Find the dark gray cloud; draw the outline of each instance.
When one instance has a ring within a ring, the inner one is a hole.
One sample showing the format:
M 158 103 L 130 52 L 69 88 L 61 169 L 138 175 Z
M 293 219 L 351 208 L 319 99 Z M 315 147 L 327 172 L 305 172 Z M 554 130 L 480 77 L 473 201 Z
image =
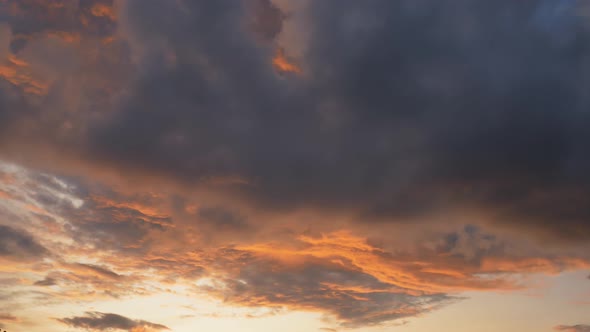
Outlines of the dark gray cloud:
M 76 116 L 57 114 L 49 122 L 40 116 L 36 106 L 2 88 L 0 117 L 8 128 L 35 128 L 50 139 L 10 134 L 3 142 L 4 149 L 26 138 L 53 144 L 55 148 L 120 171 L 141 169 L 141 173 L 155 173 L 194 186 L 216 179 L 242 179 L 223 186 L 229 193 L 270 210 L 302 207 L 355 209 L 359 220 L 415 219 L 460 208 L 476 210 L 497 224 L 520 229 L 548 239 L 582 242 L 590 237 L 588 132 L 583 125 L 589 121 L 588 63 L 590 29 L 586 17 L 577 14 L 577 1 L 560 4 L 545 0 L 479 2 L 466 0 L 445 4 L 430 0 L 389 2 L 384 0 L 311 2 L 304 11 L 288 18 L 304 21 L 309 36 L 298 60 L 304 73 L 282 78 L 271 65 L 277 46 L 259 39 L 276 39 L 283 29 L 286 15 L 270 1 L 239 2 L 219 1 L 126 1 L 117 25 L 106 15 L 95 16 L 98 31 L 110 35 L 120 24 L 126 45 L 93 64 L 93 72 L 104 70 L 99 86 L 113 84 L 121 94 L 105 94 L 93 84 L 83 85 L 92 103 Z M 57 23 L 50 17 L 38 24 L 30 18 L 49 9 L 34 1 L 16 14 L 4 11 L 3 18 L 17 31 L 74 30 L 75 17 L 93 12 L 90 2 Z M 76 130 L 60 135 L 64 122 Z M 124 72 L 133 79 L 123 79 L 115 73 Z M 64 96 L 49 94 L 51 102 Z M 119 68 L 111 59 L 120 59 Z
M 114 0 L 97 0 L 69 1 L 59 0 L 52 3 L 36 0 L 17 1 L 9 0 L 0 3 L 0 22 L 6 22 L 11 26 L 13 37 L 10 43 L 12 53 L 19 53 L 30 40 L 36 38 L 38 34 L 51 33 L 67 33 L 72 34 L 72 38 L 80 37 L 80 33 L 105 37 L 112 35 L 116 28 L 116 21 L 106 12 L 98 13 L 94 7 L 100 5 L 111 8 Z
M 29 234 L 23 231 L 4 225 L 0 225 L 0 256 L 16 260 L 30 260 L 39 259 L 48 254 L 48 250 L 41 245 Z
M 0 138 L 4 141 L 10 140 L 12 132 L 11 126 L 18 125 L 25 117 L 25 119 L 34 114 L 34 109 L 24 98 L 21 91 L 20 91 L 9 83 L 0 78 L 0 128 L 2 129 L 0 133 Z M 20 111 L 24 112 L 19 114 Z
M 255 0 L 246 3 L 251 5 L 253 11 L 251 24 L 253 31 L 259 35 L 262 40 L 267 41 L 272 41 L 279 35 L 283 28 L 283 21 L 287 18 L 285 13 L 270 0 Z
M 271 65 L 272 50 L 260 45 L 243 26 L 245 9 L 235 2 L 185 2 L 182 8 L 170 2 L 128 2 L 126 21 L 134 39 L 146 49 L 141 77 L 118 112 L 96 125 L 90 133 L 90 152 L 119 166 L 134 166 L 196 183 L 212 178 L 238 176 L 250 182 L 231 185 L 230 191 L 266 208 L 291 208 L 305 206 L 360 209 L 362 219 L 413 218 L 462 207 L 475 208 L 500 224 L 531 230 L 545 237 L 583 241 L 590 236 L 589 158 L 586 153 L 590 140 L 583 124 L 589 120 L 588 75 L 589 29 L 585 18 L 575 15 L 575 2 L 565 9 L 545 0 L 483 3 L 465 0 L 450 4 L 426 1 L 373 1 L 313 2 L 305 15 L 311 35 L 301 62 L 306 74 L 288 79 L 276 75 Z M 175 66 L 163 65 L 161 42 L 175 55 Z
M 299 310 L 320 310 L 334 316 L 343 327 L 357 327 L 374 325 L 407 317 L 414 317 L 432 311 L 459 299 L 442 293 L 410 292 L 406 289 L 381 282 L 372 275 L 325 261 L 316 259 L 302 265 L 288 266 L 279 261 L 257 257 L 247 252 L 237 251 L 227 248 L 222 256 L 226 259 L 235 255 L 236 261 L 231 262 L 241 267 L 236 274 L 223 280 L 221 285 L 200 287 L 207 293 L 218 296 L 227 302 L 249 307 L 264 307 L 277 308 L 286 307 Z
M 242 231 L 249 228 L 246 218 L 238 213 L 222 207 L 216 206 L 211 207 L 203 207 L 199 209 L 198 213 L 199 219 L 207 225 L 213 227 L 214 229 Z
M 69 318 L 57 319 L 61 322 L 67 325 L 78 328 L 82 328 L 90 330 L 100 331 L 112 329 L 117 330 L 131 331 L 138 327 L 142 327 L 157 330 L 170 330 L 166 326 L 141 320 L 135 320 L 119 315 L 111 313 L 87 312 L 85 316 L 78 316 Z

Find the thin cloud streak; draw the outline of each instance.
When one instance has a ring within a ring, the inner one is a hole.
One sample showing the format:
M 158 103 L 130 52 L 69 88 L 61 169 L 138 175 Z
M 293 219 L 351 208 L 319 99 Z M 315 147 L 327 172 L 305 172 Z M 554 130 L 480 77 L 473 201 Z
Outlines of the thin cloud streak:
M 590 331 L 590 325 L 559 325 L 554 328 L 554 330 L 558 331 L 573 332 L 586 332 Z
M 61 322 L 72 327 L 81 328 L 97 331 L 111 330 L 120 330 L 132 332 L 169 330 L 169 328 L 163 325 L 140 320 L 135 320 L 119 315 L 111 313 L 87 312 L 85 316 L 78 316 L 76 317 L 57 319 Z

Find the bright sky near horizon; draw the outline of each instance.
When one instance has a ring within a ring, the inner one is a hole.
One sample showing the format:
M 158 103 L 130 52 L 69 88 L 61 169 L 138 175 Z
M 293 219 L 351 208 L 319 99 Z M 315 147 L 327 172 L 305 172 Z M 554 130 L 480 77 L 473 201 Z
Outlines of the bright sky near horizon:
M 10 332 L 105 331 L 150 332 L 266 332 L 339 331 L 400 332 L 590 332 L 590 107 L 590 0 L 360 0 L 0 0 L 0 329 Z

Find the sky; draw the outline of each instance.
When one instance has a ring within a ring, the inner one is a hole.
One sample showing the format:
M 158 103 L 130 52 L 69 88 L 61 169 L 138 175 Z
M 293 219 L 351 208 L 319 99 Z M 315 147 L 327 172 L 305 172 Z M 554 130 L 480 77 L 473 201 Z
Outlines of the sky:
M 0 0 L 0 330 L 11 332 L 104 331 L 151 332 L 237 331 L 398 332 L 590 332 L 590 113 L 590 2 L 586 0 L 95 0 Z

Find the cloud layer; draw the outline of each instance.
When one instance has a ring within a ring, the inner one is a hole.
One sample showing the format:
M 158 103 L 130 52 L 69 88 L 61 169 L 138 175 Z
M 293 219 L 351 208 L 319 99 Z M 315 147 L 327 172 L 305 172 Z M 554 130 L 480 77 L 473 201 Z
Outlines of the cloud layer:
M 361 230 L 332 229 L 329 233 L 302 229 L 288 221 L 275 226 L 263 221 L 267 232 L 255 229 L 260 225 L 252 220 L 264 216 L 211 206 L 193 207 L 188 198 L 180 199 L 176 193 L 166 196 L 120 191 L 83 181 L 57 177 L 4 165 L 6 180 L 0 188 L 6 193 L 4 213 L 14 212 L 25 228 L 41 222 L 50 233 L 35 233 L 55 254 L 42 266 L 32 266 L 28 263 L 12 263 L 19 270 L 29 272 L 26 291 L 34 291 L 41 302 L 49 304 L 57 298 L 63 302 L 121 299 L 158 294 L 170 286 L 188 287 L 187 292 L 196 298 L 205 296 L 228 305 L 254 309 L 265 308 L 276 314 L 287 310 L 320 311 L 343 327 L 363 327 L 419 316 L 462 300 L 461 291 L 515 291 L 528 288 L 529 276 L 536 274 L 552 275 L 565 271 L 587 269 L 590 265 L 588 257 L 572 251 L 557 252 L 496 235 L 473 225 L 430 232 L 413 238 L 410 247 L 395 246 L 403 237 L 363 235 Z M 42 256 L 50 250 L 42 248 L 32 236 L 21 234 L 20 245 L 8 251 L 12 255 Z M 94 314 L 87 317 L 64 319 L 68 324 L 91 324 L 103 322 L 106 316 Z M 10 240 L 18 234 L 7 226 L 1 226 L 11 231 Z M 253 233 L 253 238 L 242 236 Z
M 143 173 L 173 178 L 200 188 L 218 178 L 225 193 L 268 209 L 300 208 L 349 209 L 361 220 L 411 220 L 462 209 L 477 210 L 495 224 L 531 231 L 546 239 L 585 241 L 589 235 L 588 221 L 587 134 L 581 124 L 587 122 L 586 63 L 588 28 L 575 3 L 565 6 L 539 0 L 520 4 L 505 0 L 487 4 L 465 1 L 446 6 L 432 1 L 311 2 L 299 12 L 288 14 L 269 1 L 239 2 L 125 2 L 116 6 L 108 1 L 68 2 L 50 7 L 39 2 L 3 4 L 3 18 L 11 32 L 9 64 L 16 70 L 44 73 L 49 82 L 45 92 L 32 93 L 23 79 L 5 78 L 13 86 L 2 91 L 4 126 L 14 134 L 3 142 L 6 155 L 14 148 L 43 139 L 35 150 L 58 151 L 117 170 L 139 168 Z M 286 45 L 281 38 L 286 23 L 307 25 L 303 46 Z M 62 37 L 69 32 L 85 36 L 78 42 Z M 54 57 L 38 58 L 41 50 L 51 51 Z M 9 97 L 16 93 L 28 94 L 28 98 Z M 82 93 L 84 101 L 71 99 Z M 48 65 L 58 70 L 45 73 Z M 29 134 L 33 128 L 41 135 Z
M 364 327 L 419 316 L 461 300 L 464 291 L 514 291 L 530 287 L 532 275 L 588 269 L 590 258 L 590 167 L 588 130 L 590 26 L 579 1 L 515 0 L 438 2 L 433 0 L 329 0 L 294 3 L 268 0 L 235 1 L 81 0 L 39 1 L 0 1 L 0 158 L 17 164 L 0 162 L 0 259 L 6 262 L 6 288 L 0 287 L 0 313 L 24 293 L 47 306 L 62 302 L 122 299 L 171 291 L 168 287 L 187 287 L 190 296 L 212 298 L 233 307 L 319 311 L 336 320 L 335 326 Z M 83 329 L 166 329 L 162 325 L 83 308 L 88 314 L 59 320 L 65 324 Z M 565 331 L 586 331 L 584 325 L 557 327 Z

